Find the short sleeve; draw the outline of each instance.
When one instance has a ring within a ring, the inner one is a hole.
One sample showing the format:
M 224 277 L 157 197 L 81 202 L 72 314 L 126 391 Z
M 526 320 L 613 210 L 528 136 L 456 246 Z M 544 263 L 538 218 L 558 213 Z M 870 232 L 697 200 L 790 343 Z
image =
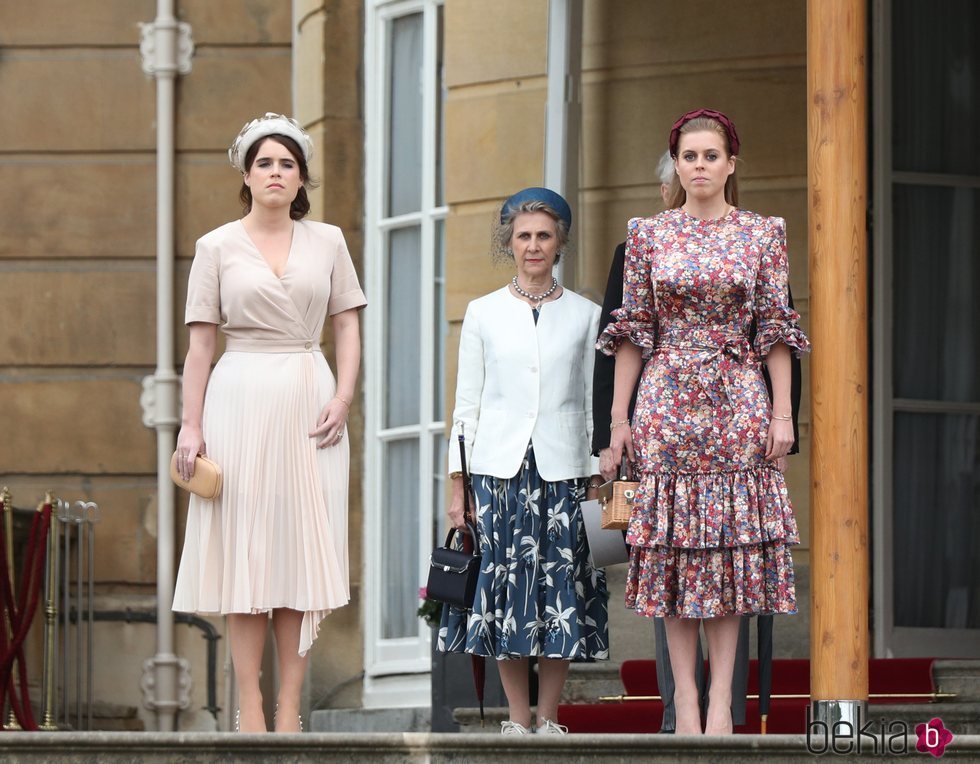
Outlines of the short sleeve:
M 769 239 L 763 250 L 757 275 L 753 304 L 753 311 L 757 326 L 754 348 L 759 355 L 766 356 L 774 344 L 781 342 L 789 347 L 797 356 L 810 350 L 810 342 L 799 325 L 799 314 L 788 305 L 788 263 L 785 224 L 781 218 L 770 218 L 771 227 Z
M 629 220 L 623 277 L 623 297 L 621 307 L 612 312 L 613 322 L 609 323 L 599 336 L 596 348 L 607 355 L 614 355 L 625 338 L 643 350 L 643 357 L 649 358 L 655 343 L 655 308 L 653 303 L 654 295 L 651 275 L 652 267 L 650 229 L 643 217 Z
M 195 254 L 190 270 L 185 311 L 185 324 L 200 322 L 215 324 L 221 324 L 219 252 L 213 244 L 198 240 L 195 249 Z
M 361 288 L 352 260 L 342 233 L 338 232 L 338 239 L 331 277 L 331 286 L 327 312 L 332 316 L 347 310 L 365 307 L 367 303 L 366 298 Z

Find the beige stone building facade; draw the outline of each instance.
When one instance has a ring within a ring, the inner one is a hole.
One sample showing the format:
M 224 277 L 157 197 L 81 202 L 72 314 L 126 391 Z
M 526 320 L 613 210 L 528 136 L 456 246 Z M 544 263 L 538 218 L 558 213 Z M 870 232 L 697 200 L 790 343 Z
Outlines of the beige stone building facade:
M 564 266 L 564 283 L 600 302 L 612 249 L 624 238 L 627 219 L 659 209 L 655 168 L 673 118 L 696 105 L 721 109 L 736 121 L 744 148 L 739 162 L 741 207 L 787 219 L 793 293 L 808 326 L 806 1 L 758 0 L 750 3 L 583 0 L 580 40 L 556 37 L 548 14 L 576 2 L 502 0 L 491 5 L 477 0 L 176 0 L 176 16 L 190 25 L 195 48 L 190 73 L 178 77 L 176 111 L 176 354 L 182 360 L 186 340 L 181 318 L 187 271 L 197 236 L 237 215 L 237 180 L 224 152 L 242 123 L 263 111 L 292 112 L 315 140 L 313 217 L 342 226 L 367 293 L 362 386 L 353 417 L 350 543 L 353 602 L 327 619 L 312 656 L 309 709 L 428 705 L 429 630 L 414 615 L 431 543 L 441 534 L 447 421 L 452 414 L 457 336 L 467 302 L 501 285 L 511 273 L 488 258 L 490 225 L 502 199 L 519 188 L 544 183 L 546 150 L 556 131 L 547 122 L 549 43 L 574 46 L 572 119 L 580 136 L 565 154 L 578 173 L 569 195 L 577 209 L 574 254 Z M 141 72 L 137 23 L 154 20 L 154 0 L 106 0 L 93 7 L 57 0 L 0 7 L 0 136 L 0 283 L 5 304 L 0 329 L 0 405 L 5 425 L 0 444 L 0 481 L 10 486 L 17 506 L 33 505 L 46 489 L 68 500 L 88 498 L 101 505 L 95 565 L 98 608 L 153 610 L 156 599 L 157 480 L 155 437 L 142 421 L 141 385 L 155 367 L 155 106 L 153 81 Z M 95 674 L 97 699 L 142 708 L 141 663 L 155 652 L 153 626 L 98 624 Z M 924 649 L 921 628 L 968 637 L 980 627 L 975 615 L 901 621 L 917 603 L 878 603 L 876 653 L 913 654 Z M 893 506 L 903 493 L 890 455 L 907 447 L 886 429 L 876 452 L 875 526 L 900 539 L 912 516 Z M 805 362 L 801 454 L 790 461 L 789 484 L 803 538 L 796 557 L 805 589 L 809 549 L 809 400 Z M 204 647 L 197 632 L 178 624 L 176 653 L 191 663 L 192 701 L 179 722 L 184 729 L 214 725 L 204 706 Z M 885 12 L 873 3 L 874 54 L 887 61 L 900 32 L 915 41 L 915 13 Z M 613 658 L 641 657 L 650 644 L 644 624 L 620 610 L 614 596 Z M 875 183 L 942 186 L 948 167 L 893 167 L 876 158 Z M 777 627 L 777 653 L 807 655 L 806 597 L 797 624 Z M 915 397 L 876 388 L 879 420 L 927 410 L 907 402 Z M 893 546 L 876 561 L 872 589 L 891 592 Z M 898 90 L 874 107 L 878 125 L 904 106 Z M 868 347 L 892 347 L 898 340 L 879 321 Z M 976 584 L 958 583 L 951 606 L 977 598 Z M 887 283 L 875 283 L 878 303 L 904 305 Z M 222 645 L 219 705 L 230 704 Z M 971 417 L 972 399 L 936 411 Z M 965 272 L 958 246 L 949 271 Z M 39 635 L 34 635 L 31 666 L 38 667 Z M 908 640 L 882 637 L 908 626 Z M 891 251 L 875 250 L 875 262 L 892 261 Z M 975 65 L 976 53 L 968 40 L 960 46 Z M 955 176 L 976 179 L 980 165 Z M 977 517 L 967 499 L 961 515 Z M 891 234 L 877 229 L 883 247 Z

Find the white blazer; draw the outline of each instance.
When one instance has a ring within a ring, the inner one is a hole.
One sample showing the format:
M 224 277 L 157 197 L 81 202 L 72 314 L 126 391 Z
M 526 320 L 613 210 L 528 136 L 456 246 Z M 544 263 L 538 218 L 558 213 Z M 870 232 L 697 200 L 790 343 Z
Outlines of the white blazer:
M 517 475 L 529 442 L 533 443 L 539 475 L 548 482 L 590 476 L 598 462 L 591 457 L 592 421 L 592 380 L 596 340 L 601 307 L 566 288 L 558 299 L 542 305 L 537 325 L 530 306 L 505 287 L 469 303 L 461 330 L 455 407 L 449 453 L 449 472 L 460 470 L 458 435 L 464 430 L 469 473 L 508 479 Z

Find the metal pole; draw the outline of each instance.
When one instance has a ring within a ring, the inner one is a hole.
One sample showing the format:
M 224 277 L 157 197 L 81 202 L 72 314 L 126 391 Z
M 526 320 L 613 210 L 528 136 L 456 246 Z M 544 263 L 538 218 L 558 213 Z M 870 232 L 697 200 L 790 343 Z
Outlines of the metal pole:
M 147 662 L 145 672 L 153 674 L 143 684 L 149 695 L 143 702 L 157 713 L 157 729 L 170 732 L 176 728 L 176 715 L 181 703 L 178 699 L 178 670 L 180 662 L 175 653 L 172 605 L 174 579 L 176 490 L 169 478 L 169 462 L 175 446 L 175 434 L 178 423 L 178 379 L 174 366 L 174 250 L 175 82 L 177 75 L 190 72 L 190 58 L 193 48 L 188 25 L 177 21 L 174 15 L 174 0 L 158 0 L 154 23 L 142 25 L 141 47 L 143 71 L 155 77 L 157 89 L 157 293 L 156 297 L 157 339 L 157 364 L 154 376 L 143 381 L 151 391 L 152 412 L 144 411 L 144 423 L 155 428 L 157 436 L 157 502 L 158 506 L 156 655 Z
M 549 0 L 547 71 L 547 90 L 543 184 L 566 198 L 573 212 L 573 219 L 578 220 L 579 144 L 581 113 L 581 60 L 583 15 L 582 0 Z M 559 281 L 564 281 L 564 258 L 555 268 L 555 274 Z M 580 232 L 576 239 L 584 242 Z
M 13 512 L 12 499 L 8 489 L 5 485 L 0 493 L 0 501 L 3 505 L 4 516 L 5 540 L 7 559 L 7 569 L 5 573 L 8 577 L 13 600 L 9 605 L 10 610 L 4 609 L 4 617 L 7 623 L 7 628 L 12 640 L 14 635 L 13 620 L 7 613 L 13 612 L 17 597 L 15 582 L 14 546 L 13 541 Z M 13 730 L 20 729 L 11 703 L 7 714 L 6 721 L 3 725 L 4 729 Z M 3 710 L 3 705 L 0 705 L 0 714 Z
M 57 624 L 57 604 L 59 539 L 58 532 L 57 510 L 49 495 L 44 500 L 52 505 L 48 545 L 48 557 L 45 576 L 45 614 L 42 703 L 42 719 L 39 729 L 46 731 L 57 731 L 55 704 L 55 696 Z M 59 499 L 57 503 L 59 509 L 61 503 Z
M 62 595 L 63 642 L 62 647 L 62 711 L 64 724 L 70 728 L 69 676 L 70 630 L 70 547 L 71 530 L 70 515 L 70 505 L 66 502 L 63 506 L 64 514 L 59 514 L 59 519 L 62 523 L 64 539 L 64 550 L 63 561 L 64 569 Z
M 93 677 L 94 655 L 94 554 L 95 548 L 94 525 L 96 517 L 93 513 L 99 509 L 96 504 L 88 503 L 85 519 L 88 526 L 88 582 L 87 605 L 88 609 L 86 626 L 87 634 L 86 640 L 88 653 L 87 658 L 86 690 L 87 700 L 87 729 L 91 731 L 93 719 Z
M 82 678 L 83 667 L 82 654 L 82 611 L 84 536 L 84 524 L 81 514 L 80 502 L 75 506 L 79 514 L 74 519 L 78 529 L 77 536 L 76 565 L 76 597 L 75 620 L 76 634 L 75 649 L 76 671 L 75 694 L 75 702 L 76 730 L 82 730 L 82 709 L 81 700 L 83 683 Z

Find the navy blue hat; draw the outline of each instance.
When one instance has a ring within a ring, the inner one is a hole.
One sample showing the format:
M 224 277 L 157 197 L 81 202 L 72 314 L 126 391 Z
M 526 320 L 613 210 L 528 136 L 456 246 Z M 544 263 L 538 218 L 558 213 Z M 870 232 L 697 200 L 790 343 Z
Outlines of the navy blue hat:
M 500 215 L 501 225 L 505 224 L 506 217 L 526 202 L 543 202 L 554 210 L 570 229 L 572 224 L 572 216 L 570 207 L 564 198 L 559 194 L 547 188 L 539 187 L 530 187 L 522 190 L 509 197 L 503 204 Z

